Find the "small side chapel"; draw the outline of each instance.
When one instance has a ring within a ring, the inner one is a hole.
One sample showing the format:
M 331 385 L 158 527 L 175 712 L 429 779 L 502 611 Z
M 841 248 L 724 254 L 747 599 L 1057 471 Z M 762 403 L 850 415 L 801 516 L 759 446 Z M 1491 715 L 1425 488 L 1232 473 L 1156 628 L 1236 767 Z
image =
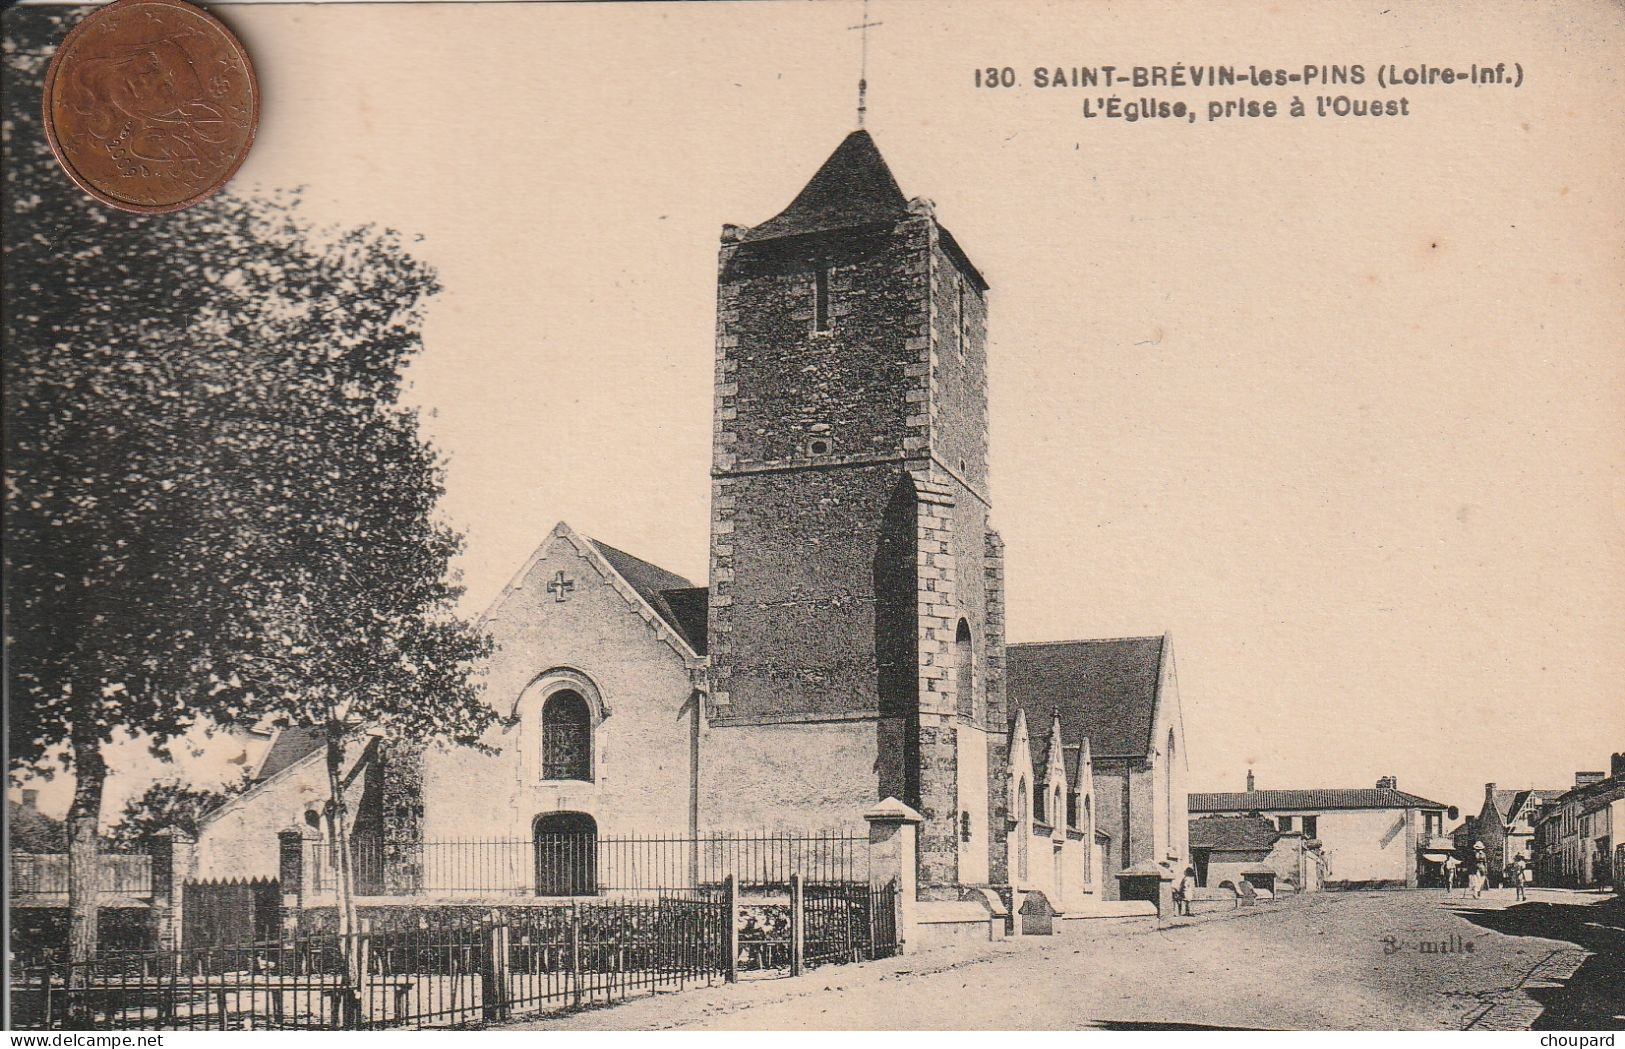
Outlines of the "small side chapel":
M 724 225 L 719 243 L 709 578 L 702 585 L 557 524 L 483 617 L 497 644 L 484 687 L 501 720 L 488 741 L 494 753 L 430 746 L 417 755 L 381 751 L 360 776 L 358 834 L 423 843 L 737 832 L 862 831 L 862 812 L 892 798 L 918 812 L 917 888 L 924 901 L 1042 891 L 1063 911 L 1118 896 L 1116 874 L 1132 866 L 1172 871 L 1185 859 L 1184 739 L 1167 638 L 1006 647 L 1003 541 L 992 527 L 988 453 L 988 282 L 924 197 L 906 198 L 868 131 L 851 132 L 782 212 L 755 226 Z M 277 742 L 256 786 L 208 820 L 198 846 L 205 866 L 265 865 L 275 853 L 242 841 L 252 827 L 295 825 L 311 804 L 320 749 L 291 729 Z M 573 891 L 544 877 L 538 861 L 537 894 Z

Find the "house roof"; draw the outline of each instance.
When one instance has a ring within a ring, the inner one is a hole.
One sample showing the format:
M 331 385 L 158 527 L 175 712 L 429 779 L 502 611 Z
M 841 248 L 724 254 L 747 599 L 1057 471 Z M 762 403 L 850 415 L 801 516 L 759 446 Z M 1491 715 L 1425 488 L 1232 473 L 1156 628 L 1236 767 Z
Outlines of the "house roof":
M 1188 801 L 1188 811 L 1208 813 L 1327 809 L 1405 809 L 1412 808 L 1445 809 L 1445 805 L 1407 792 L 1385 788 L 1365 788 L 1339 789 L 1317 789 L 1260 790 L 1248 792 L 1226 792 L 1190 793 Z
M 685 578 L 596 539 L 589 539 L 593 545 L 611 566 L 698 655 L 707 652 L 707 629 L 708 589 L 697 586 Z
M 893 221 L 908 215 L 907 200 L 868 132 L 857 130 L 846 137 L 784 211 L 743 234 L 743 241 L 757 241 L 848 228 L 871 223 Z
M 1565 792 L 1561 790 L 1517 789 L 1511 790 L 1497 789 L 1493 793 L 1495 808 L 1503 823 L 1510 821 L 1531 802 L 1537 806 L 1553 799 Z
M 1059 710 L 1063 745 L 1079 745 L 1087 737 L 1093 757 L 1143 757 L 1154 749 L 1152 736 L 1159 694 L 1164 637 L 1154 637 L 1017 644 L 1007 648 L 1007 692 L 1012 718 L 1018 709 L 1026 709 L 1030 725 L 1036 717 L 1048 721 L 1051 710 Z
M 325 745 L 325 737 L 321 730 L 310 726 L 294 725 L 278 731 L 255 775 L 256 782 L 264 781 L 305 758 Z
M 1268 820 L 1261 816 L 1207 816 L 1189 821 L 1189 847 L 1236 851 L 1271 849 L 1280 836 L 1278 829 Z
M 1595 788 L 1584 795 L 1589 798 L 1581 810 L 1583 814 L 1591 814 L 1607 808 L 1615 801 L 1625 797 L 1625 779 L 1612 778 L 1586 785 Z
M 66 849 L 66 831 L 64 822 L 43 814 L 31 805 L 26 805 L 8 798 L 6 804 L 7 821 L 6 832 L 6 846 L 8 852 L 37 854 L 42 853 L 60 853 Z

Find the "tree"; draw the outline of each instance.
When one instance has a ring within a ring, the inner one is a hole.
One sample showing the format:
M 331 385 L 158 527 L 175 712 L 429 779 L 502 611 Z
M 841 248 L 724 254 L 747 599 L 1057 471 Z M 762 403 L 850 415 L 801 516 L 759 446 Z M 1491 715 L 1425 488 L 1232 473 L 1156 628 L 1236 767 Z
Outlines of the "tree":
M 195 838 L 202 818 L 247 787 L 249 782 L 246 777 L 222 789 L 198 788 L 176 781 L 154 782 L 138 797 L 127 802 L 118 820 L 109 828 L 107 841 L 131 851 L 144 851 L 157 841 L 158 832 L 171 828 L 182 830 Z
M 112 211 L 83 196 L 56 167 L 39 128 L 39 86 L 51 48 L 69 28 L 59 8 L 21 8 L 7 12 L 5 289 L 7 646 L 12 770 L 47 775 L 62 767 L 75 777 L 69 814 L 70 962 L 95 955 L 97 846 L 107 742 L 121 729 L 148 736 L 155 754 L 198 723 L 243 724 L 270 713 L 327 729 L 333 750 L 364 720 L 381 731 L 475 743 L 490 718 L 471 677 L 489 643 L 456 614 L 459 590 L 448 570 L 461 538 L 434 517 L 444 469 L 400 399 L 404 366 L 421 347 L 422 306 L 438 289 L 434 273 L 386 229 L 315 230 L 300 215 L 294 193 L 262 198 L 225 193 L 184 212 L 149 217 Z M 344 833 L 342 793 L 332 815 Z

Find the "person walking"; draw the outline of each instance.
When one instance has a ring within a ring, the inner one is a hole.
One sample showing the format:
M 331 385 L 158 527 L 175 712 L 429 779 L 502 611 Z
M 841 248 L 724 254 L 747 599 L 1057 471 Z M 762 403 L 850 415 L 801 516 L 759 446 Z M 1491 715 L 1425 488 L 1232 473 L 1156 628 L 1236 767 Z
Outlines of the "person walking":
M 1182 877 L 1176 888 L 1176 913 L 1183 916 L 1193 916 L 1192 899 L 1197 886 L 1196 874 L 1193 867 L 1186 867 Z
M 1526 893 L 1527 865 L 1524 857 L 1519 853 L 1512 866 L 1512 875 L 1515 886 L 1515 900 L 1524 902 L 1527 898 Z

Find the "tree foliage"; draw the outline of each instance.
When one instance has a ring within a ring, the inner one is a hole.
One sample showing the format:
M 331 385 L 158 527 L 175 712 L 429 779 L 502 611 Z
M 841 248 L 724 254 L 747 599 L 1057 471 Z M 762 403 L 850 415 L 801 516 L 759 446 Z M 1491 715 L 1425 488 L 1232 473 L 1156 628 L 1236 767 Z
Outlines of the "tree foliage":
M 490 720 L 473 676 L 490 643 L 456 613 L 460 589 L 449 569 L 461 537 L 434 516 L 444 470 L 401 398 L 404 369 L 420 348 L 424 303 L 439 290 L 434 273 L 394 232 L 368 227 L 322 231 L 301 217 L 297 194 L 225 194 L 171 216 L 130 215 L 107 209 L 81 194 L 56 167 L 39 128 L 39 85 L 50 52 L 79 12 L 49 7 L 12 9 L 6 16 L 5 325 L 7 647 L 13 771 L 72 770 L 76 791 L 68 822 L 74 848 L 93 850 L 104 771 L 100 749 L 122 729 L 150 736 L 156 751 L 198 723 L 238 724 L 268 716 L 346 734 L 359 725 L 403 737 L 475 743 Z
M 246 776 L 242 779 L 221 789 L 195 787 L 179 781 L 162 781 L 153 783 L 139 796 L 127 801 L 117 821 L 108 829 L 107 840 L 127 851 L 145 851 L 158 840 L 158 833 L 167 829 L 180 830 L 196 838 L 202 818 L 244 790 L 250 784 Z

